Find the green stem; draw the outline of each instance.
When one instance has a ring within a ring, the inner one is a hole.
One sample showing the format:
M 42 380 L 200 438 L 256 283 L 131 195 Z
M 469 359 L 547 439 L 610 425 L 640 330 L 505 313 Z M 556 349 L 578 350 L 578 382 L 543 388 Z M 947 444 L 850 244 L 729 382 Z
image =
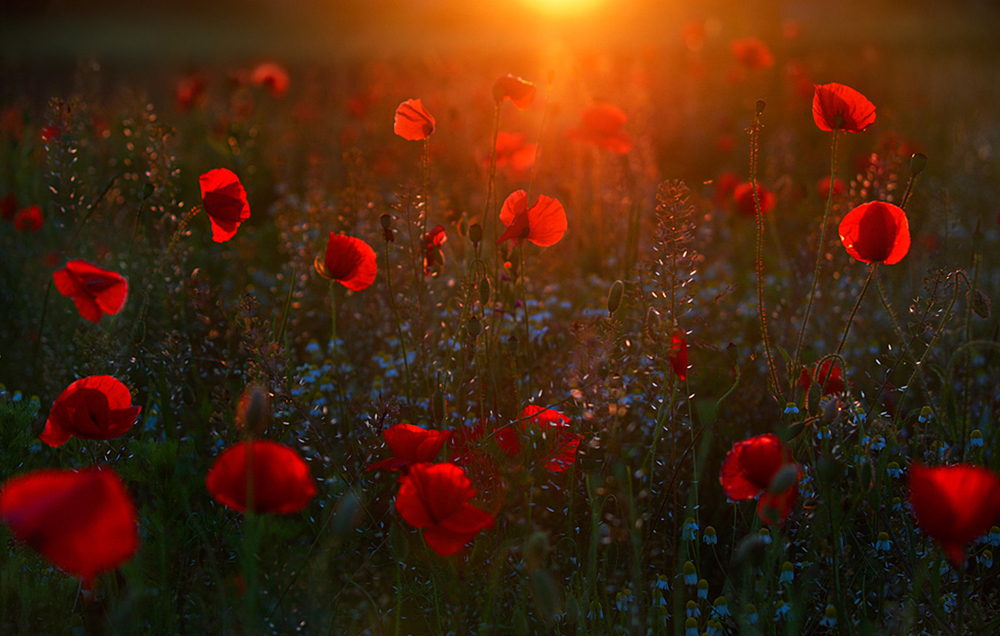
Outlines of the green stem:
M 403 362 L 405 378 L 405 390 L 408 404 L 411 404 L 411 388 L 410 375 L 408 367 L 408 359 L 403 332 L 401 326 L 398 310 L 392 285 L 391 274 L 392 269 L 390 259 L 389 241 L 384 241 L 385 245 L 385 266 L 388 292 L 390 305 L 392 309 L 397 333 L 399 339 Z
M 530 392 L 531 352 L 530 332 L 529 325 L 530 319 L 526 293 L 526 282 L 524 262 L 524 242 L 522 241 L 518 249 L 519 250 L 520 272 L 523 312 L 524 310 L 525 357 L 526 363 L 526 371 L 529 382 L 529 394 Z
M 793 357 L 793 362 L 789 375 L 792 381 L 795 379 L 807 327 L 815 297 L 819 279 L 825 246 L 827 227 L 833 200 L 833 185 L 836 174 L 836 168 L 837 146 L 839 129 L 834 129 L 831 145 L 831 167 L 830 190 L 823 217 L 812 284 Z
M 856 314 L 873 278 L 876 274 L 877 263 L 872 263 L 870 267 L 870 272 L 850 314 L 841 339 L 836 351 L 837 355 L 841 353 L 845 344 L 851 327 Z

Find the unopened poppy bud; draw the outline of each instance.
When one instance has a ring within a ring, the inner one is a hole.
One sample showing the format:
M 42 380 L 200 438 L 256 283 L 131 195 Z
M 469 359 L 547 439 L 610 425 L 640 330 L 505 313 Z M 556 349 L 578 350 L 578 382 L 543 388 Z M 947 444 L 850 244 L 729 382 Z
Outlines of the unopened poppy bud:
M 469 334 L 472 338 L 476 338 L 480 334 L 482 330 L 481 323 L 478 317 L 472 316 L 469 320 L 467 324 L 467 330 Z
M 236 411 L 236 427 L 247 429 L 251 434 L 258 434 L 263 431 L 270 414 L 269 396 L 261 386 L 252 386 L 247 388 L 241 396 Z
M 624 283 L 620 280 L 616 280 L 610 288 L 607 304 L 609 314 L 609 318 L 613 316 L 620 306 L 622 301 L 624 290 Z
M 755 103 L 755 111 L 757 115 L 762 114 L 766 106 L 766 101 L 763 99 L 758 99 Z
M 547 535 L 544 531 L 538 531 L 531 535 L 526 541 L 523 548 L 523 559 L 528 569 L 533 570 L 542 566 L 549 550 Z
M 977 289 L 972 297 L 972 308 L 977 317 L 985 320 L 989 318 L 991 313 L 990 309 L 991 305 L 989 299 L 981 290 Z
M 916 153 L 911 156 L 910 167 L 911 175 L 916 176 L 923 172 L 927 163 L 927 157 L 922 153 Z
M 489 301 L 491 293 L 491 285 L 488 277 L 485 275 L 480 279 L 478 287 L 480 303 L 485 306 Z
M 783 493 L 793 486 L 798 482 L 799 468 L 798 464 L 785 464 L 775 474 L 770 483 L 769 490 L 772 493 Z
M 147 199 L 155 192 L 155 188 L 152 184 L 148 182 L 143 185 L 142 195 L 143 199 Z
M 661 322 L 660 316 L 654 307 L 649 307 L 647 311 L 645 325 L 647 337 L 654 342 L 658 342 Z
M 380 215 L 379 220 L 381 226 L 383 230 L 388 230 L 392 229 L 393 223 L 393 219 L 391 215 L 387 213 L 383 213 L 385 214 Z
M 469 227 L 468 231 L 468 235 L 470 239 L 475 246 L 478 246 L 482 240 L 483 236 L 483 229 L 480 223 L 474 223 Z
M 837 422 L 841 414 L 842 407 L 840 401 L 835 398 L 829 400 L 823 405 L 822 414 L 822 420 L 824 425 L 831 426 Z

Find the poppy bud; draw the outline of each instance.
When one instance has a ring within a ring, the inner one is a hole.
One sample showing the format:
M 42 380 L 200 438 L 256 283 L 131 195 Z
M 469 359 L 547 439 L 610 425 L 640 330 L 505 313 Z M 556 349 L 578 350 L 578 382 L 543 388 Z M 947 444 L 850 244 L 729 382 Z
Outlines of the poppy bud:
M 491 285 L 488 277 L 485 274 L 480 280 L 478 285 L 479 297 L 481 304 L 485 306 L 489 302 L 491 291 Z
M 609 313 L 609 317 L 613 316 L 620 306 L 623 297 L 624 289 L 624 283 L 620 280 L 616 280 L 610 288 L 609 294 L 607 302 L 607 306 Z
M 393 219 L 390 214 L 382 214 L 379 218 L 380 226 L 381 224 L 383 238 L 387 242 L 394 242 Z
M 269 396 L 262 386 L 249 386 L 240 398 L 236 413 L 236 423 L 237 427 L 246 429 L 251 435 L 263 432 L 270 414 Z
M 483 229 L 480 223 L 474 223 L 469 227 L 468 231 L 468 235 L 470 239 L 475 246 L 478 246 L 482 240 L 483 236 Z
M 482 330 L 480 321 L 478 317 L 472 316 L 469 320 L 467 324 L 467 330 L 469 334 L 472 338 L 476 338 L 480 334 Z
M 922 153 L 916 153 L 911 156 L 910 167 L 911 175 L 916 176 L 923 172 L 927 163 L 927 157 Z
M 972 310 L 978 317 L 984 320 L 990 318 L 990 303 L 989 299 L 981 290 L 977 289 L 972 297 Z
M 546 533 L 542 531 L 538 531 L 531 535 L 526 541 L 523 548 L 523 559 L 528 569 L 533 571 L 542 565 L 547 555 L 549 547 Z
M 661 324 L 660 316 L 654 307 L 650 307 L 647 311 L 645 324 L 647 337 L 653 342 L 657 342 L 659 337 L 659 332 Z
M 144 184 L 142 192 L 143 199 L 147 199 L 155 192 L 155 188 L 152 184 L 148 182 Z
M 766 106 L 766 101 L 763 99 L 758 99 L 755 103 L 755 111 L 758 115 L 762 114 Z
M 780 493 L 784 492 L 795 485 L 798 481 L 799 473 L 799 466 L 796 464 L 786 464 L 780 468 L 772 479 L 769 488 L 770 493 Z
M 831 426 L 837 422 L 841 414 L 842 408 L 840 401 L 836 398 L 832 398 L 823 405 L 822 412 L 822 420 L 824 425 Z

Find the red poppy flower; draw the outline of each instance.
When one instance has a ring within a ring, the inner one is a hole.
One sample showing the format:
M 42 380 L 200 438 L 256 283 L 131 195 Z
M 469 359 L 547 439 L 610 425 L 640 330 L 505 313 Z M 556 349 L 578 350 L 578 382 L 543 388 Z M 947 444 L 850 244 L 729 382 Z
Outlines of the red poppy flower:
M 730 49 L 737 61 L 749 70 L 754 70 L 766 68 L 773 66 L 775 59 L 773 54 L 764 42 L 754 37 L 749 37 L 741 39 L 730 41 Z
M 365 289 L 374 282 L 377 271 L 375 252 L 367 243 L 357 238 L 331 232 L 329 237 L 325 255 L 322 261 L 317 257 L 315 264 L 319 274 L 328 279 L 336 280 L 352 291 L 359 291 Z
M 737 211 L 742 215 L 753 219 L 756 215 L 756 210 L 754 198 L 754 190 L 753 186 L 749 181 L 736 186 L 733 192 L 733 196 Z M 776 199 L 775 195 L 764 188 L 758 182 L 757 187 L 757 197 L 761 212 L 765 214 L 770 211 L 775 207 Z
M 689 367 L 687 345 L 684 331 L 678 330 L 671 336 L 671 344 L 669 356 L 669 361 L 674 371 L 680 380 L 683 381 L 687 379 L 687 372 Z
M 536 88 L 534 84 L 513 75 L 507 74 L 499 78 L 495 83 L 493 89 L 493 96 L 498 105 L 505 100 L 509 99 L 515 107 L 521 110 L 529 108 L 532 102 L 536 92 Z
M 263 440 L 239 443 L 225 450 L 217 459 L 206 476 L 206 487 L 214 499 L 229 508 L 241 512 L 249 509 L 253 512 L 283 514 L 294 513 L 304 508 L 317 492 L 307 465 L 293 449 L 278 443 Z M 248 506 L 247 499 L 248 491 L 253 493 L 253 500 Z M 253 474 L 250 480 L 248 464 L 252 465 Z
M 207 78 L 201 74 L 194 74 L 183 78 L 176 83 L 175 91 L 176 107 L 178 111 L 185 112 L 197 106 L 201 106 L 205 100 L 205 93 L 208 82 Z
M 14 194 L 8 194 L 0 200 L 0 214 L 4 220 L 12 220 L 17 212 L 17 200 Z
M 722 465 L 719 478 L 727 498 L 736 501 L 750 499 L 761 496 L 758 502 L 758 514 L 762 521 L 769 524 L 775 518 L 783 521 L 791 511 L 797 497 L 798 489 L 797 482 L 779 492 L 770 492 L 772 482 L 782 467 L 793 463 L 790 452 L 776 435 L 768 433 L 737 442 L 728 453 Z
M 724 206 L 731 198 L 736 188 L 740 183 L 740 176 L 736 173 L 729 170 L 719 174 L 715 179 L 715 190 L 714 199 L 718 206 Z
M 1000 476 L 985 468 L 965 464 L 930 468 L 914 462 L 909 472 L 910 502 L 913 513 L 920 528 L 939 543 L 950 562 L 957 568 L 961 568 L 965 561 L 965 546 L 974 539 L 986 533 L 1000 516 Z
M 437 225 L 423 236 L 424 256 L 424 271 L 425 275 L 430 275 L 435 265 L 444 263 L 444 258 L 441 246 L 447 241 L 447 236 L 442 225 Z
M 544 467 L 555 473 L 563 472 L 575 463 L 576 455 L 579 445 L 583 438 L 581 434 L 573 433 L 570 429 L 568 417 L 554 410 L 533 405 L 529 405 L 521 412 L 520 433 L 511 426 L 504 427 L 496 431 L 496 437 L 499 447 L 509 456 L 519 455 L 522 451 L 521 435 L 536 432 L 541 433 L 545 439 L 544 452 L 541 462 Z
M 127 387 L 115 378 L 107 375 L 96 375 L 77 380 L 64 390 L 54 402 L 40 439 L 47 444 L 54 447 L 62 446 L 71 436 L 91 440 L 108 440 L 124 434 L 136 421 L 142 407 L 131 405 L 131 395 Z
M 898 263 L 908 252 L 911 242 L 907 217 L 904 211 L 896 205 L 879 201 L 874 201 L 859 205 L 844 217 L 839 226 L 839 236 L 849 255 L 865 263 L 884 263 L 888 265 Z
M 496 158 L 496 167 L 501 168 L 508 166 L 516 172 L 523 172 L 531 168 L 535 161 L 537 152 L 537 143 L 525 144 L 526 137 L 524 133 L 513 133 L 505 131 L 498 131 L 495 150 Z M 490 160 L 486 159 L 487 166 Z
M 524 238 L 540 246 L 545 247 L 553 245 L 561 239 L 567 228 L 566 214 L 562 205 L 558 200 L 543 195 L 539 196 L 531 207 L 527 208 L 527 193 L 523 190 L 517 190 L 506 198 L 500 213 L 500 220 L 507 227 L 496 242 L 498 244 L 511 239 L 518 245 Z
M 423 537 L 428 546 L 441 556 L 448 556 L 457 552 L 483 530 L 492 527 L 494 520 L 493 516 L 467 503 L 476 493 L 464 471 L 459 466 L 449 463 L 430 464 L 425 463 L 412 466 L 407 475 L 403 477 L 400 489 L 395 501 L 395 506 L 401 517 L 412 526 L 423 529 Z
M 126 279 L 116 272 L 100 268 L 86 261 L 78 259 L 67 262 L 66 267 L 53 273 L 53 280 L 59 293 L 73 299 L 80 316 L 96 324 L 104 314 L 117 314 L 123 307 L 127 298 L 128 286 Z
M 817 193 L 821 198 L 826 199 L 830 196 L 831 190 L 831 178 L 827 176 L 819 179 L 817 183 Z M 844 191 L 845 187 L 844 183 L 841 179 L 837 178 L 833 180 L 832 194 L 835 197 Z
M 213 234 L 213 241 L 224 242 L 232 239 L 241 223 L 250 218 L 250 209 L 245 191 L 236 174 L 225 168 L 209 170 L 200 176 L 199 180 L 204 207 L 210 218 Z
M 405 470 L 411 465 L 419 463 L 432 462 L 450 437 L 450 432 L 439 431 L 408 424 L 399 424 L 386 429 L 382 435 L 393 454 L 392 457 L 376 462 L 368 466 L 367 470 Z
M 8 524 L 14 537 L 24 542 L 59 568 L 82 579 L 89 587 L 99 573 L 114 569 L 132 557 L 139 547 L 139 535 L 136 509 L 123 483 L 114 471 L 108 468 L 94 468 L 77 471 L 48 469 L 38 470 L 9 479 L 0 489 L 0 520 Z
M 580 126 L 570 131 L 570 136 L 575 139 L 598 146 L 617 154 L 626 154 L 632 149 L 632 143 L 630 138 L 622 129 L 627 120 L 625 113 L 617 107 L 607 104 L 599 104 L 585 109 L 582 113 Z
M 813 117 L 818 128 L 824 131 L 842 130 L 852 133 L 861 132 L 876 120 L 875 106 L 866 97 L 856 90 L 841 84 L 832 83 L 824 85 L 816 85 L 813 100 Z
M 250 80 L 254 85 L 261 86 L 267 89 L 273 97 L 279 98 L 285 94 L 290 84 L 290 79 L 286 70 L 280 64 L 270 62 L 260 64 L 253 69 L 250 76 Z
M 43 217 L 40 207 L 36 205 L 31 205 L 21 210 L 15 217 L 13 221 L 16 231 L 27 231 L 36 232 L 43 226 Z
M 846 384 L 843 377 L 843 371 L 840 366 L 833 360 L 826 360 L 821 364 L 817 374 L 815 366 L 803 369 L 798 380 L 798 386 L 807 392 L 812 385 L 814 380 L 814 375 L 816 376 L 815 381 L 821 388 L 825 386 L 823 390 L 823 395 L 833 395 L 843 393 L 846 389 Z
M 423 106 L 420 99 L 410 99 L 401 103 L 396 109 L 394 119 L 394 133 L 407 140 L 414 141 L 426 139 L 435 131 L 435 119 Z

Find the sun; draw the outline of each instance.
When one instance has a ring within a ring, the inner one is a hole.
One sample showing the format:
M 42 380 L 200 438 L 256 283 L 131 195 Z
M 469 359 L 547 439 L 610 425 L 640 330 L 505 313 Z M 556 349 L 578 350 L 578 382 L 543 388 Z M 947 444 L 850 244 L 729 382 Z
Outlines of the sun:
M 591 10 L 604 3 L 606 0 L 520 0 L 523 4 L 540 12 L 552 16 L 574 16 L 581 15 Z

